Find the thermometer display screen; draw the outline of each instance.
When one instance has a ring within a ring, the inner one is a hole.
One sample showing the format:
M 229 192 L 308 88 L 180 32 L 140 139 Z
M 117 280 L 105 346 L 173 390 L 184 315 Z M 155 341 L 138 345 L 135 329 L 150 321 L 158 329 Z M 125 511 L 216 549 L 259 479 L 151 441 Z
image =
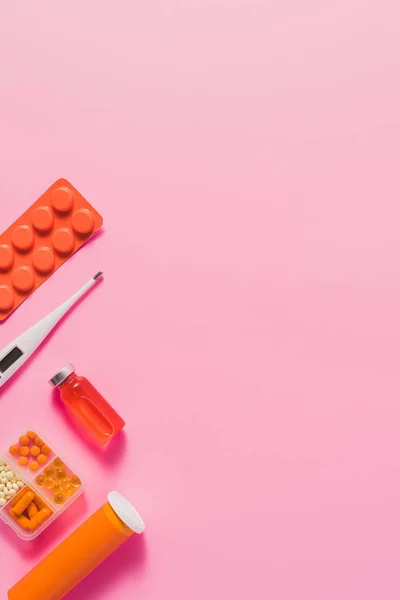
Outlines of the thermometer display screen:
M 5 373 L 22 355 L 23 357 L 23 352 L 16 346 L 1 360 L 0 361 L 0 373 Z

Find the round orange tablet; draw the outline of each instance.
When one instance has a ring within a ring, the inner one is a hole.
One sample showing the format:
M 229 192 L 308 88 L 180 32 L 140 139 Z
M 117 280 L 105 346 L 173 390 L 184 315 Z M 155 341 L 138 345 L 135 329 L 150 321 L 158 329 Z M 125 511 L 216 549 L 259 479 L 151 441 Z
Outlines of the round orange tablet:
M 12 445 L 11 447 L 10 445 L 9 451 L 11 455 L 15 455 L 14 456 L 19 454 L 19 447 L 16 445 Z
M 50 207 L 44 206 L 39 206 L 32 212 L 31 216 L 32 224 L 35 229 L 41 233 L 46 233 L 52 229 L 54 224 L 54 217 Z
M 59 253 L 65 255 L 71 253 L 74 248 L 74 237 L 72 231 L 68 228 L 61 228 L 54 231 L 52 237 L 52 241 L 54 249 Z
M 20 455 L 25 457 L 29 456 L 29 447 L 27 446 L 20 446 L 19 451 Z
M 19 439 L 19 443 L 23 446 L 27 446 L 29 444 L 29 440 L 28 436 L 24 435 L 22 435 Z
M 33 457 L 37 457 L 41 452 L 40 448 L 39 447 L 34 445 L 30 448 L 30 452 Z
M 41 447 L 41 453 L 45 455 L 49 455 L 51 453 L 51 449 L 45 444 Z
M 37 435 L 34 441 L 35 445 L 41 447 L 44 445 L 44 441 L 38 436 Z
M 39 454 L 37 458 L 38 463 L 41 465 L 43 465 L 47 463 L 48 459 L 44 454 Z
M 34 234 L 31 228 L 27 225 L 23 225 L 17 227 L 12 234 L 12 243 L 14 247 L 18 250 L 22 252 L 26 252 L 31 249 L 34 243 Z
M 13 272 L 11 276 L 12 283 L 16 290 L 20 292 L 25 293 L 29 292 L 34 286 L 34 275 L 32 269 L 28 266 L 21 266 L 16 268 Z
M 26 466 L 28 463 L 28 458 L 24 456 L 20 456 L 18 460 L 19 465 L 24 466 Z
M 65 186 L 54 189 L 52 193 L 52 205 L 54 209 L 62 213 L 67 213 L 72 209 L 74 202 L 73 192 Z
M 45 274 L 50 272 L 54 267 L 55 262 L 54 255 L 51 249 L 47 247 L 41 247 L 36 249 L 33 255 L 32 260 L 33 265 L 36 270 L 40 273 Z
M 95 224 L 93 213 L 87 209 L 80 209 L 75 212 L 72 217 L 72 227 L 75 232 L 83 236 L 88 235 L 94 230 Z
M 0 288 L 0 311 L 6 312 L 6 311 L 10 310 L 14 303 L 15 296 L 13 290 L 7 285 L 1 285 Z
M 1 244 L 0 247 L 0 270 L 5 271 L 9 269 L 10 269 L 14 262 L 14 254 L 12 249 L 9 245 L 5 244 Z
M 30 440 L 34 440 L 37 436 L 36 432 L 32 431 L 28 431 L 26 435 Z
M 38 462 L 34 461 L 31 461 L 29 464 L 29 469 L 32 471 L 37 471 L 39 467 L 39 466 Z

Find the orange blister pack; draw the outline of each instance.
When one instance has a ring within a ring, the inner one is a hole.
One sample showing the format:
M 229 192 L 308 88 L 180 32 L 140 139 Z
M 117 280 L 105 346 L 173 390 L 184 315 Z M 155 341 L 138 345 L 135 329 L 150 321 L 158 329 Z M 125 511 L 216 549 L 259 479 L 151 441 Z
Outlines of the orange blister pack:
M 102 226 L 103 218 L 82 195 L 66 179 L 59 179 L 18 219 L 0 236 L 0 322 L 6 318 L 45 281 Z

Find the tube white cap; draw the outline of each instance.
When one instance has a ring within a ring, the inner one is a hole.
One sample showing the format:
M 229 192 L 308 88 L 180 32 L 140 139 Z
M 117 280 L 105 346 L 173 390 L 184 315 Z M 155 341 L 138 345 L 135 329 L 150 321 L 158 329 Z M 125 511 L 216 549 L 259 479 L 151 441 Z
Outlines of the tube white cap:
M 116 514 L 124 523 L 128 527 L 137 534 L 141 534 L 145 529 L 145 524 L 137 511 L 129 501 L 117 491 L 113 491 L 108 494 L 108 501 Z

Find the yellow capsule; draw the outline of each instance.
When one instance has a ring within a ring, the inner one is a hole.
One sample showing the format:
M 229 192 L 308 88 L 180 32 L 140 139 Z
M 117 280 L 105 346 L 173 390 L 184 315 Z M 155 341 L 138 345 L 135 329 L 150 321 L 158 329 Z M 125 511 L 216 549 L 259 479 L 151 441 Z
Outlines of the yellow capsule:
M 44 483 L 45 487 L 49 488 L 47 489 L 51 489 L 53 488 L 55 483 L 55 479 L 53 477 L 49 476 L 45 478 Z
M 79 477 L 75 475 L 73 475 L 70 479 L 70 481 L 71 485 L 75 488 L 77 488 L 81 486 L 81 481 Z
M 61 458 L 57 457 L 53 462 L 54 467 L 62 467 L 64 464 Z
M 48 477 L 54 477 L 55 471 L 54 467 L 52 465 L 48 465 L 50 466 L 45 467 L 44 472 L 44 474 Z
M 66 477 L 66 473 L 65 469 L 61 467 L 62 468 L 57 468 L 55 472 L 55 478 L 59 480 L 64 478 Z
M 60 483 L 62 490 L 64 490 L 68 489 L 72 487 L 70 481 L 71 480 L 67 477 L 66 477 L 62 479 L 61 478 Z
M 72 496 L 74 494 L 75 490 L 71 485 L 70 487 L 63 490 L 64 495 L 68 496 Z
M 65 498 L 63 494 L 61 493 L 56 493 L 54 497 L 54 502 L 57 504 L 61 504 L 65 502 Z
M 56 481 L 52 489 L 52 490 L 54 490 L 52 491 L 57 493 L 61 491 L 61 487 L 59 483 L 59 482 Z
M 45 483 L 45 479 L 46 479 L 44 474 L 41 474 L 36 477 L 36 482 L 39 486 L 43 486 Z

